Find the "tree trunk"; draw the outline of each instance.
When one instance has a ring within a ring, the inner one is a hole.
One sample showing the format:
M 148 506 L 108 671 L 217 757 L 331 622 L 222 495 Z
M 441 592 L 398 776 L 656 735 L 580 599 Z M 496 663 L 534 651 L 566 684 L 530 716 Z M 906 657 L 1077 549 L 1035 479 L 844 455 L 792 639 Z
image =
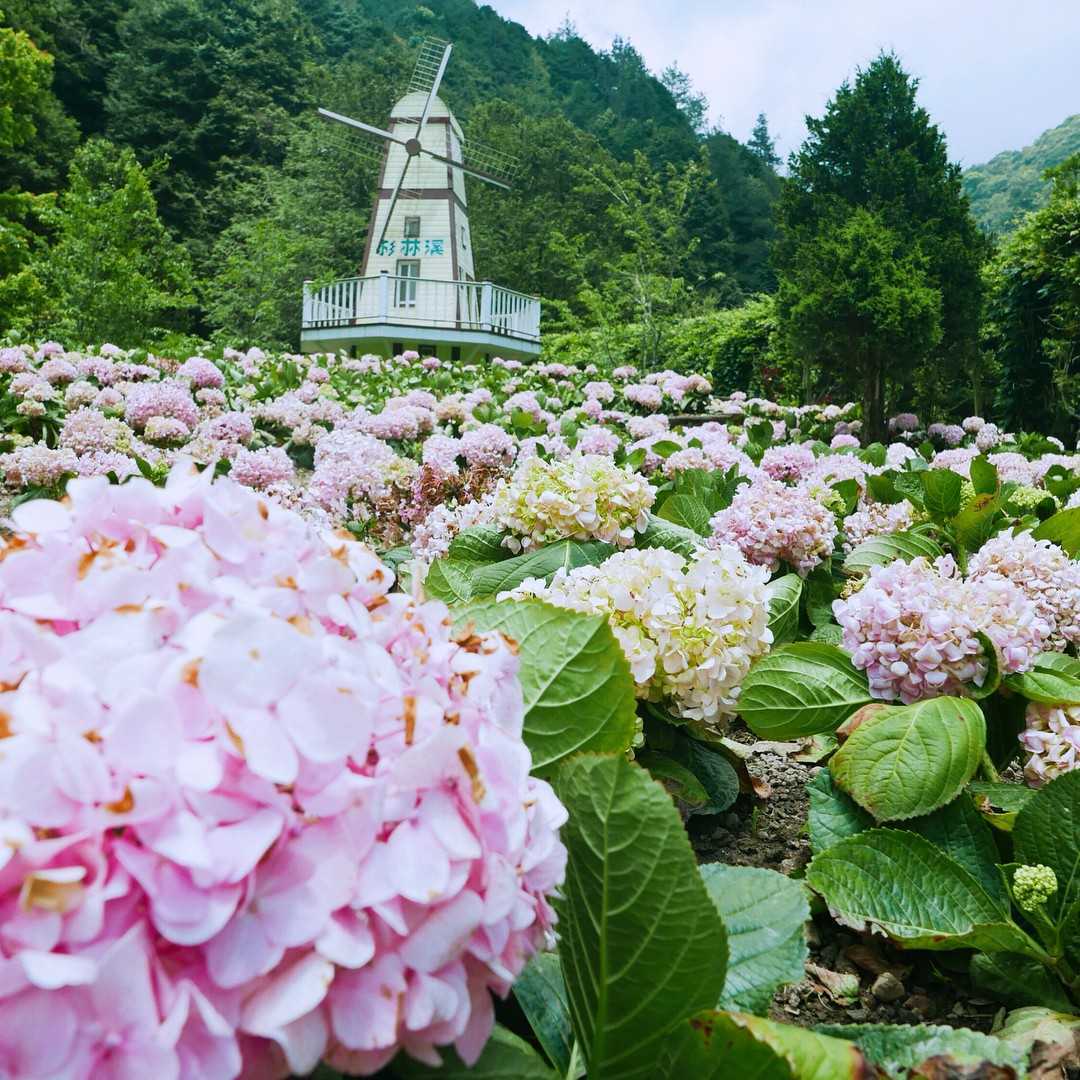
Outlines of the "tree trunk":
M 863 382 L 862 407 L 863 419 L 863 445 L 885 441 L 884 392 L 884 380 L 882 366 L 879 360 L 875 359 L 866 365 L 866 372 Z

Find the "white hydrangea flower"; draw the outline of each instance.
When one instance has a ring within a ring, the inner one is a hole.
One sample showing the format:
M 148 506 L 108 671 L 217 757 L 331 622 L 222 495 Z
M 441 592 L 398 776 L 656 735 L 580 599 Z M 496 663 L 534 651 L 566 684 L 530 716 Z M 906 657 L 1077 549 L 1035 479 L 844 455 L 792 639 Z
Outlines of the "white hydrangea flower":
M 1021 743 L 1030 755 L 1025 765 L 1025 776 L 1031 786 L 1039 786 L 1080 766 L 1080 706 L 1051 705 L 1032 702 L 1028 706 L 1026 712 L 1026 729 L 1020 736 Z
M 633 470 L 618 467 L 605 455 L 573 454 L 563 460 L 548 462 L 534 456 L 525 460 L 509 481 L 501 484 L 494 495 L 495 520 L 511 534 L 505 542 L 515 553 L 562 539 L 599 540 L 621 547 L 629 547 L 634 541 L 635 533 L 647 525 L 647 513 L 655 498 L 655 488 Z
M 750 564 L 733 545 L 699 550 L 691 560 L 665 549 L 631 550 L 613 555 L 601 565 L 557 571 L 549 586 L 539 579 L 529 579 L 499 599 L 537 597 L 555 605 L 587 613 L 606 615 L 631 667 L 639 697 L 666 702 L 678 715 L 719 728 L 723 718 L 735 714 L 740 686 L 754 660 L 768 651 L 773 636 L 768 627 L 767 593 L 768 569 Z

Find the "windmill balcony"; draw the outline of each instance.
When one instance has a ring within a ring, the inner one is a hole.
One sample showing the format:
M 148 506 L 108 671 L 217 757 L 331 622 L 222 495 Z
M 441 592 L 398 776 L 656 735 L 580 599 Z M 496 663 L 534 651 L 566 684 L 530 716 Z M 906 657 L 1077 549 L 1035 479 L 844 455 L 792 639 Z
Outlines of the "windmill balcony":
M 304 351 L 388 352 L 411 348 L 454 359 L 471 360 L 498 355 L 508 359 L 530 359 L 540 354 L 540 299 L 484 282 L 469 282 L 384 274 L 340 279 L 317 287 L 310 281 L 304 284 L 301 342 Z

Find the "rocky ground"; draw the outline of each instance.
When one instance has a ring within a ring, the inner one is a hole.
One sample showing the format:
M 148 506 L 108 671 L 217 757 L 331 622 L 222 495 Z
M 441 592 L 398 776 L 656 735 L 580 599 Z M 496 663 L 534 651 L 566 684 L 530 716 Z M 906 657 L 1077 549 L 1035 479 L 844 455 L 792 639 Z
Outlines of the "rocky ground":
M 962 970 L 949 970 L 954 958 L 949 954 L 903 953 L 878 936 L 860 935 L 838 925 L 822 910 L 808 926 L 809 958 L 804 981 L 778 990 L 771 1011 L 773 1018 L 808 1026 L 849 1023 L 936 1023 L 989 1031 L 1001 1006 L 972 991 Z M 727 814 L 689 820 L 690 835 L 700 861 L 768 868 L 799 877 L 812 856 L 806 829 L 808 806 L 806 785 L 822 766 L 796 761 L 780 750 L 754 750 L 745 762 L 758 793 L 742 794 Z M 752 735 L 734 733 L 735 740 L 746 745 L 754 744 Z

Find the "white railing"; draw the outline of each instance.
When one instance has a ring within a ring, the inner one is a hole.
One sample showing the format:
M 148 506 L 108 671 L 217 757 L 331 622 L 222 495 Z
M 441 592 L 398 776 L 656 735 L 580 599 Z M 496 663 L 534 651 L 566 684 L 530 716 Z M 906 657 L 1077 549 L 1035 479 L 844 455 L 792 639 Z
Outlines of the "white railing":
M 315 289 L 310 281 L 304 284 L 302 328 L 309 329 L 382 323 L 443 329 L 483 331 L 538 342 L 540 334 L 540 299 L 486 283 L 403 277 L 383 273 L 375 276 L 341 279 Z

